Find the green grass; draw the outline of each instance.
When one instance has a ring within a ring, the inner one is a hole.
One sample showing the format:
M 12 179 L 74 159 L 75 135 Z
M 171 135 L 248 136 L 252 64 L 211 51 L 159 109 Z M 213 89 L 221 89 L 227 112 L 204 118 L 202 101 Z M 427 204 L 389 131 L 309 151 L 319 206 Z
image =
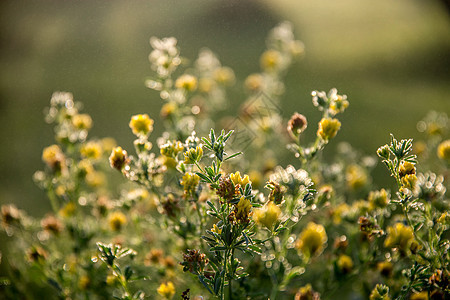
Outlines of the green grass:
M 160 0 L 134 2 L 112 1 L 88 1 L 80 2 L 58 1 L 3 1 L 1 5 L 0 110 L 2 148 L 0 154 L 0 203 L 14 202 L 36 215 L 44 214 L 48 207 L 44 196 L 31 180 L 32 173 L 43 166 L 40 160 L 42 148 L 52 143 L 52 128 L 44 123 L 42 112 L 54 90 L 72 91 L 76 99 L 84 102 L 86 111 L 94 118 L 93 137 L 113 136 L 120 144 L 131 145 L 132 137 L 127 125 L 131 114 L 146 112 L 157 119 L 161 102 L 156 93 L 144 87 L 143 81 L 151 72 L 147 58 L 150 48 L 148 41 L 151 36 L 176 36 L 184 56 L 194 59 L 200 47 L 209 47 L 218 54 L 224 64 L 235 69 L 237 77 L 242 80 L 250 73 L 258 70 L 258 61 L 264 47 L 264 39 L 268 31 L 282 19 L 294 22 L 297 37 L 306 42 L 307 56 L 288 73 L 283 111 L 286 119 L 294 110 L 309 115 L 312 122 L 318 116 L 311 105 L 310 90 L 328 90 L 333 87 L 348 95 L 351 105 L 343 117 L 343 127 L 337 140 L 347 140 L 367 153 L 374 153 L 376 147 L 387 142 L 390 131 L 401 137 L 416 137 L 415 123 L 430 109 L 450 112 L 449 93 L 450 31 L 446 11 L 435 2 L 403 1 L 303 1 L 289 0 L 243 1 Z M 244 100 L 244 96 L 234 91 L 230 100 L 237 104 Z

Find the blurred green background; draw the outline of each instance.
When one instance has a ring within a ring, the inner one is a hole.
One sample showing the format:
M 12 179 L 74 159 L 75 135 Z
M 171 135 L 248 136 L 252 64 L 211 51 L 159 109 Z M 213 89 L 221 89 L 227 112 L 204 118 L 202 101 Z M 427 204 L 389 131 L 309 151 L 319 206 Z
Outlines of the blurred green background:
M 311 104 L 310 91 L 315 90 L 328 90 L 333 87 L 348 95 L 351 105 L 341 119 L 343 126 L 337 140 L 347 140 L 366 153 L 373 153 L 378 146 L 388 141 L 390 131 L 400 138 L 418 136 L 415 125 L 430 109 L 450 113 L 450 33 L 449 14 L 442 2 L 415 0 L 317 0 L 313 1 L 291 0 L 242 1 L 235 0 L 59 1 L 21 1 L 3 0 L 0 5 L 0 139 L 0 204 L 13 202 L 33 215 L 43 215 L 49 208 L 44 195 L 32 182 L 32 174 L 43 167 L 41 149 L 53 143 L 53 131 L 43 120 L 43 111 L 54 91 L 71 91 L 77 101 L 85 102 L 85 111 L 93 116 L 94 126 L 90 136 L 111 136 L 130 149 L 132 137 L 127 124 L 132 114 L 146 112 L 157 120 L 161 103 L 157 93 L 144 87 L 144 79 L 152 74 L 147 58 L 151 49 L 148 41 L 151 36 L 177 36 L 183 56 L 195 59 L 200 48 L 207 47 L 213 50 L 225 65 L 232 67 L 242 82 L 248 74 L 259 70 L 259 55 L 263 52 L 268 31 L 283 19 L 294 23 L 296 37 L 306 44 L 306 57 L 288 72 L 282 107 L 286 119 L 296 110 L 313 118 L 319 116 Z M 236 107 L 245 97 L 243 93 L 231 98 Z

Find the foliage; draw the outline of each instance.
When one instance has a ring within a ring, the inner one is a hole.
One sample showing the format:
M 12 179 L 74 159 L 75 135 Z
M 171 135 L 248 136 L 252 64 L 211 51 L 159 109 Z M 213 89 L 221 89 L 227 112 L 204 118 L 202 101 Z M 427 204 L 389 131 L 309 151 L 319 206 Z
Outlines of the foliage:
M 432 113 L 419 123 L 428 138 L 415 150 L 411 139 L 398 141 L 392 134 L 390 142 L 376 151 L 398 186 L 395 191 L 374 187 L 370 173 L 377 163 L 374 157 L 363 156 L 346 143 L 340 145 L 331 163 L 324 159 L 321 151 L 334 139 L 342 125 L 337 116 L 348 108 L 349 101 L 335 89 L 312 92 L 312 102 L 322 114 L 314 140 L 309 142 L 303 134 L 308 128 L 307 117 L 295 112 L 287 123 L 282 117 L 279 102 L 284 91 L 283 78 L 290 64 L 304 53 L 303 43 L 295 40 L 289 23 L 282 23 L 270 32 L 267 42 L 268 49 L 261 55 L 261 72 L 247 76 L 244 84 L 248 95 L 237 116 L 215 123 L 226 103 L 228 87 L 235 84 L 235 76 L 231 69 L 223 66 L 210 50 L 202 50 L 193 65 L 180 72 L 188 61 L 181 56 L 175 38 L 151 39 L 152 51 L 149 57 L 154 76 L 146 81 L 147 87 L 157 91 L 163 101 L 160 124 L 146 114 L 132 115 L 129 126 L 135 136 L 133 156 L 109 138 L 93 139 L 87 137 L 93 122 L 69 93 L 54 93 L 46 118 L 55 128 L 56 143 L 44 149 L 42 157 L 46 170 L 36 172 L 34 180 L 47 192 L 54 211 L 40 220 L 34 219 L 12 205 L 2 207 L 2 228 L 10 240 L 8 254 L 3 258 L 9 272 L 2 280 L 1 291 L 9 298 L 36 298 L 43 294 L 48 298 L 131 299 L 155 298 L 210 299 L 330 299 L 340 296 L 376 299 L 401 299 L 422 297 L 442 299 L 449 295 L 449 205 L 444 178 L 449 172 L 449 141 L 444 139 L 448 125 L 446 114 Z M 280 166 L 285 143 L 297 159 L 296 165 Z M 154 152 L 151 137 L 153 127 L 163 124 L 165 131 L 156 141 L 158 149 Z M 120 184 L 114 184 L 113 168 L 125 177 Z M 218 135 L 213 127 L 224 127 Z

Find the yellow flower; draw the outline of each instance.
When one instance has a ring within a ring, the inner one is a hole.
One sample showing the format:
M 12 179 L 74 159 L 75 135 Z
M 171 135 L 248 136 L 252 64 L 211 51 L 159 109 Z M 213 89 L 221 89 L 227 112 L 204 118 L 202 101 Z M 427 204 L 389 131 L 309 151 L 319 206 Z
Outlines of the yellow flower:
M 413 190 L 415 186 L 418 179 L 417 178 L 415 174 L 408 174 L 401 178 L 402 188 L 406 188 L 410 190 Z
M 76 209 L 76 206 L 74 202 L 69 202 L 59 210 L 59 214 L 63 217 L 69 217 L 73 215 Z
M 52 169 L 56 171 L 60 171 L 64 168 L 65 164 L 65 157 L 61 149 L 58 145 L 52 145 L 48 147 L 46 147 L 43 151 L 42 156 L 42 160 Z
M 257 187 L 261 185 L 262 183 L 263 176 L 262 175 L 259 171 L 255 170 L 251 170 L 250 172 L 249 170 L 249 178 L 251 183 L 252 181 L 252 186 L 253 184 Z
M 214 73 L 214 79 L 219 83 L 227 85 L 233 83 L 235 79 L 235 77 L 234 73 L 232 69 L 227 67 L 223 67 L 216 69 Z
M 348 186 L 354 190 L 356 190 L 366 185 L 368 178 L 367 180 L 367 175 L 365 171 L 361 166 L 357 165 L 351 165 L 347 167 L 346 172 L 346 179 Z
M 309 222 L 306 228 L 301 232 L 299 236 L 296 244 L 296 248 L 302 252 L 306 257 L 311 257 L 320 254 L 323 250 L 324 245 L 327 241 L 327 236 L 325 230 L 325 228 L 321 225 L 313 222 Z
M 347 214 L 350 209 L 349 205 L 345 203 L 341 203 L 334 209 L 332 213 L 332 217 L 333 223 L 337 225 L 341 223 L 342 221 L 342 217 L 343 217 L 346 212 Z
M 153 125 L 154 121 L 146 114 L 133 115 L 129 123 L 129 127 L 131 128 L 133 133 L 138 136 L 146 136 L 153 131 Z
M 187 164 L 194 164 L 194 163 L 199 161 L 203 155 L 203 150 L 201 145 L 200 145 L 195 148 L 196 149 L 192 148 L 188 149 L 185 153 L 184 151 L 184 159 L 185 157 L 184 163 Z
M 91 141 L 81 146 L 80 152 L 82 154 L 81 155 L 86 158 L 94 159 L 95 160 L 100 158 L 102 154 L 102 148 L 100 143 L 95 141 Z
M 83 130 L 87 130 L 91 128 L 92 126 L 92 121 L 91 117 L 87 114 L 77 114 L 72 117 L 72 124 L 76 129 Z
M 399 168 L 399 175 L 401 178 L 407 175 L 411 175 L 416 173 L 415 165 L 413 163 L 406 161 L 402 163 Z
M 437 151 L 437 154 L 439 158 L 443 160 L 450 161 L 450 140 L 446 140 L 439 144 Z
M 239 185 L 243 188 L 245 188 L 246 184 L 250 183 L 251 185 L 251 182 L 248 175 L 246 175 L 242 178 L 240 173 L 238 170 L 236 173 L 232 174 L 230 174 L 230 178 L 232 181 L 234 185 L 241 184 Z
M 414 239 L 413 230 L 411 227 L 407 226 L 402 223 L 397 223 L 393 226 L 389 226 L 387 229 L 387 237 L 383 245 L 388 248 L 397 248 L 404 253 L 408 251 Z
M 389 202 L 390 201 L 388 192 L 384 189 L 382 189 L 378 191 L 371 191 L 369 194 L 368 198 L 370 209 L 373 210 L 377 208 L 383 208 L 387 206 Z
M 344 273 L 348 273 L 352 270 L 354 265 L 352 260 L 350 256 L 344 255 L 340 255 L 340 256 L 337 261 L 336 264 L 340 272 Z
M 248 218 L 252 207 L 251 203 L 249 200 L 242 196 L 240 199 L 240 200 L 236 206 L 236 211 L 235 213 L 237 221 L 238 219 L 241 223 L 245 223 L 248 222 Z
M 262 89 L 264 80 L 263 81 L 263 77 L 259 74 L 252 74 L 248 76 L 245 81 L 245 86 L 248 90 L 253 91 L 258 91 Z
M 110 226 L 113 231 L 120 231 L 124 224 L 125 225 L 127 223 L 127 219 L 125 215 L 121 212 L 119 211 L 115 211 L 117 212 L 112 212 L 109 216 L 108 221 Z
M 89 186 L 94 187 L 98 187 L 104 185 L 106 179 L 103 173 L 94 171 L 95 172 L 91 172 L 86 175 L 86 182 Z
M 282 58 L 280 52 L 279 52 L 275 50 L 268 50 L 262 54 L 261 57 L 260 61 L 261 67 L 263 70 L 270 71 L 278 69 L 281 65 Z
M 320 122 L 319 123 L 319 128 L 317 132 L 317 135 L 324 140 L 327 141 L 332 138 L 336 136 L 337 133 L 341 126 L 341 124 L 339 120 L 332 118 L 334 119 L 328 118 L 322 118 Z
M 175 85 L 178 89 L 183 89 L 187 91 L 195 91 L 195 90 L 197 87 L 197 78 L 193 76 L 188 74 L 185 74 L 181 76 L 176 80 Z
M 393 266 L 391 262 L 387 261 L 382 261 L 377 264 L 377 269 L 380 273 L 382 275 L 386 277 L 390 276 L 392 274 Z
M 267 205 L 262 208 L 254 210 L 254 217 L 253 215 L 255 222 L 256 222 L 266 227 L 270 230 L 272 230 L 273 226 L 278 220 L 281 214 L 281 209 L 276 205 L 272 202 L 269 202 Z
M 165 156 L 167 157 L 171 157 L 175 158 L 178 154 L 179 152 L 183 151 L 184 148 L 181 142 L 179 141 L 167 141 L 166 143 L 160 146 L 160 153 Z
M 171 116 L 175 113 L 177 109 L 177 105 L 173 102 L 167 102 L 169 103 L 165 103 L 161 108 L 160 114 L 163 119 L 165 119 Z
M 378 283 L 372 291 L 369 298 L 371 300 L 388 300 L 392 299 L 389 297 L 389 288 L 385 285 L 379 284 Z
M 319 293 L 314 291 L 312 288 L 311 284 L 307 284 L 299 289 L 295 295 L 295 300 L 316 300 L 320 299 L 320 295 Z
M 199 90 L 204 93 L 209 93 L 212 91 L 216 84 L 213 79 L 209 78 L 201 78 L 199 81 Z
M 159 286 L 157 290 L 158 294 L 162 296 L 166 299 L 170 299 L 174 296 L 175 292 L 175 288 L 173 283 L 169 281 L 170 282 L 164 283 L 163 283 Z
M 110 166 L 119 170 L 123 170 L 122 169 L 125 165 L 126 164 L 128 159 L 127 156 L 127 152 L 120 147 L 117 147 L 113 149 L 109 158 Z
M 182 178 L 181 185 L 183 185 L 185 193 L 188 195 L 191 195 L 195 193 L 195 190 L 199 183 L 200 179 L 200 178 L 197 174 L 193 174 L 193 173 L 188 172 L 184 174 Z

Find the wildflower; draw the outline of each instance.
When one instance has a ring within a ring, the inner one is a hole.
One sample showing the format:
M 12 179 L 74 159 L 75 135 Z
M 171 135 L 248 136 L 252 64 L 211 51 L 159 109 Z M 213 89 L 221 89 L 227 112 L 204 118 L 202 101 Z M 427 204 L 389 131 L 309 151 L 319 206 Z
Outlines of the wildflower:
M 137 136 L 146 136 L 153 131 L 153 125 L 154 121 L 146 114 L 133 115 L 129 123 L 129 127 L 131 128 L 133 133 Z
M 94 168 L 91 162 L 91 160 L 87 159 L 83 159 L 79 161 L 77 165 L 78 169 L 79 176 L 84 178 L 87 174 L 94 172 Z
M 83 157 L 93 159 L 95 160 L 100 158 L 103 152 L 100 143 L 95 141 L 91 141 L 85 144 L 80 148 L 80 152 Z
M 398 248 L 402 253 L 406 253 L 409 249 L 413 240 L 414 240 L 413 230 L 411 227 L 407 226 L 402 223 L 397 223 L 393 226 L 388 226 L 387 231 L 388 235 L 383 245 L 388 248 Z
M 163 250 L 161 249 L 151 249 L 149 253 L 145 256 L 145 264 L 147 265 L 154 264 L 158 264 L 162 262 L 163 258 Z
M 234 82 L 235 78 L 235 77 L 234 73 L 232 69 L 227 67 L 222 67 L 217 69 L 216 69 L 214 73 L 214 79 L 219 83 L 226 85 L 232 84 Z
M 48 255 L 47 251 L 42 248 L 43 247 L 37 246 L 33 246 L 26 251 L 28 261 L 33 262 L 44 263 Z
M 87 114 L 77 114 L 72 117 L 72 124 L 76 129 L 81 130 L 89 130 L 92 126 L 92 118 Z
M 183 89 L 187 91 L 195 91 L 195 90 L 197 87 L 197 78 L 193 76 L 188 74 L 184 74 L 177 79 L 175 83 L 176 88 L 181 89 Z
M 336 114 L 344 112 L 347 107 L 349 106 L 349 102 L 347 100 L 347 96 L 345 95 L 337 95 L 337 90 L 333 88 L 330 92 L 331 95 L 329 97 L 331 101 L 330 103 L 329 110 L 331 114 L 332 115 L 336 115 Z
M 382 208 L 386 207 L 389 203 L 390 199 L 389 198 L 389 193 L 384 189 L 382 189 L 378 191 L 371 191 L 369 194 L 368 198 L 370 209 Z
M 401 178 L 402 189 L 405 188 L 411 190 L 413 190 L 416 184 L 418 179 L 416 175 L 414 174 L 408 174 Z
M 366 234 L 369 238 L 373 236 L 374 235 L 379 235 L 383 233 L 383 232 L 373 219 L 372 220 L 367 217 L 361 216 L 358 220 L 359 228 L 362 233 Z
M 52 145 L 48 147 L 46 147 L 43 151 L 42 156 L 42 160 L 53 170 L 57 172 L 58 172 L 62 171 L 65 167 L 65 157 L 61 149 L 58 145 Z
M 247 89 L 253 92 L 262 90 L 263 85 L 264 81 L 263 77 L 259 74 L 252 74 L 248 76 L 245 81 L 245 85 Z
M 183 185 L 184 191 L 186 195 L 193 195 L 195 192 L 195 190 L 199 183 L 200 179 L 200 178 L 197 174 L 193 174 L 193 173 L 188 172 L 184 174 L 182 178 L 181 185 Z
M 221 177 L 219 181 L 219 186 L 216 191 L 216 194 L 226 201 L 231 201 L 234 197 L 238 192 L 229 177 L 223 178 L 225 177 Z
M 121 212 L 119 211 L 115 211 L 117 212 L 112 212 L 109 216 L 108 220 L 110 227 L 113 231 L 120 231 L 124 224 L 125 225 L 127 223 L 127 219 L 125 215 Z
M 377 269 L 380 273 L 383 276 L 388 277 L 392 274 L 393 268 L 393 266 L 391 262 L 387 261 L 382 261 L 384 262 L 379 262 L 377 265 Z
M 301 114 L 297 113 L 295 113 L 288 122 L 287 130 L 294 138 L 298 138 L 298 137 L 307 127 L 307 120 L 305 116 Z
M 352 260 L 350 256 L 346 255 L 342 254 L 344 255 L 340 255 L 336 263 L 337 266 L 340 272 L 345 274 L 350 273 L 353 268 L 354 265 Z
M 115 285 L 117 281 L 117 277 L 111 274 L 109 274 L 108 276 L 107 274 L 106 280 L 106 284 L 110 286 L 111 286 Z
M 366 185 L 368 179 L 365 171 L 361 166 L 354 164 L 349 166 L 348 166 L 346 170 L 346 180 L 348 185 L 351 189 L 356 190 Z
M 48 216 L 41 220 L 41 225 L 43 229 L 56 235 L 58 235 L 62 230 L 63 225 L 62 225 L 61 221 L 54 216 L 52 215 L 48 215 Z
M 231 180 L 234 184 L 235 185 L 239 184 L 241 187 L 246 188 L 244 187 L 248 184 L 251 184 L 251 182 L 248 175 L 245 175 L 242 179 L 241 175 L 239 171 L 235 172 L 237 173 L 231 174 L 230 173 L 230 178 Z
M 323 118 L 322 119 L 319 123 L 319 128 L 317 132 L 317 135 L 325 141 L 327 141 L 332 138 L 335 137 L 337 133 L 341 126 L 341 124 L 338 119 Z
M 169 281 L 170 282 L 164 283 L 163 283 L 159 286 L 157 290 L 158 294 L 162 296 L 166 299 L 172 299 L 175 293 L 175 288 L 173 283 Z
M 184 159 L 185 157 L 184 163 L 187 164 L 194 164 L 194 163 L 199 161 L 203 155 L 203 152 L 202 145 L 198 145 L 195 149 L 193 148 L 191 148 L 185 152 L 184 153 Z
M 273 71 L 279 69 L 282 61 L 281 53 L 275 50 L 268 50 L 262 54 L 260 60 L 261 68 L 266 71 Z
M 79 280 L 78 283 L 79 288 L 82 290 L 87 290 L 89 287 L 91 283 L 91 282 L 90 278 L 86 275 L 82 275 Z
M 128 163 L 128 157 L 127 152 L 120 147 L 117 147 L 113 149 L 109 158 L 110 166 L 119 170 L 122 170 L 124 166 Z
M 73 201 L 69 202 L 65 205 L 59 210 L 59 214 L 63 217 L 67 218 L 71 216 L 75 213 L 76 209 L 76 205 Z
M 332 212 L 332 217 L 333 223 L 337 225 L 341 223 L 342 221 L 342 219 L 345 215 L 350 209 L 349 205 L 345 203 L 340 203 Z
M 442 142 L 441 142 L 438 147 L 437 150 L 437 154 L 440 159 L 445 160 L 450 162 L 450 140 L 446 140 Z
M 2 205 L 1 207 L 2 225 L 5 227 L 14 225 L 19 224 L 21 223 L 22 215 L 21 211 L 15 206 L 11 204 L 9 205 Z
M 184 272 L 188 271 L 192 273 L 197 275 L 203 272 L 203 271 L 205 267 L 209 262 L 209 261 L 205 254 L 200 252 L 200 250 L 197 250 L 191 249 L 186 251 L 188 252 L 184 254 L 183 255 L 183 262 L 180 263 L 183 267 Z
M 413 175 L 416 173 L 416 169 L 414 164 L 410 162 L 406 161 L 402 163 L 399 168 L 399 174 L 400 178 L 401 178 L 407 175 Z
M 426 291 L 420 291 L 422 292 L 412 294 L 409 299 L 412 300 L 427 300 L 429 299 L 428 294 L 428 292 Z
M 160 146 L 160 153 L 165 156 L 167 157 L 171 157 L 175 158 L 184 148 L 181 142 L 179 141 L 167 141 L 166 143 Z
M 296 248 L 302 252 L 306 257 L 311 257 L 320 254 L 323 250 L 324 245 L 327 241 L 327 236 L 325 230 L 325 228 L 321 225 L 313 222 L 309 222 L 306 228 L 301 232 L 299 236 L 296 244 Z
M 240 222 L 241 223 L 248 223 L 249 219 L 250 211 L 252 207 L 250 200 L 249 200 L 242 196 L 237 204 L 235 208 L 235 214 L 236 220 Z
M 299 289 L 295 296 L 295 300 L 320 300 L 320 295 L 319 293 L 314 291 L 312 288 L 311 284 L 307 284 Z
M 166 119 L 170 117 L 176 112 L 177 108 L 177 107 L 176 103 L 172 102 L 167 102 L 169 103 L 165 103 L 161 108 L 160 115 L 163 119 Z
M 275 202 L 269 202 L 267 205 L 262 208 L 254 210 L 254 215 L 253 215 L 255 222 L 260 224 L 263 225 L 271 231 L 274 225 L 278 220 L 281 214 L 281 210 L 278 206 L 273 203 Z
M 269 195 L 269 201 L 271 201 L 275 203 L 275 204 L 279 204 L 282 202 L 285 192 L 285 187 L 282 186 L 276 182 L 272 180 L 270 180 L 266 185 L 265 187 L 271 190 L 270 194 Z
M 372 291 L 369 298 L 371 300 L 389 300 L 391 299 L 389 295 L 389 288 L 385 285 L 381 284 L 377 284 L 373 290 Z

